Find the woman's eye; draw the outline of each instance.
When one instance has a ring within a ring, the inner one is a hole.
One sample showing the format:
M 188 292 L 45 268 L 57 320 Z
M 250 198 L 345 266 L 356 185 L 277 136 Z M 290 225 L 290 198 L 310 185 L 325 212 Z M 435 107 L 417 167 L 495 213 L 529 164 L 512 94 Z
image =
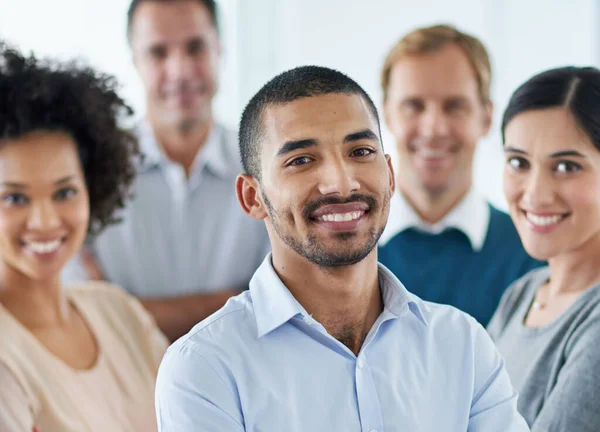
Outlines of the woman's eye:
M 77 191 L 73 188 L 64 188 L 62 189 L 61 189 L 55 193 L 55 199 L 60 200 L 66 200 L 76 195 Z
M 26 196 L 22 194 L 16 193 L 12 193 L 14 194 L 9 194 L 3 197 L 2 201 L 10 205 L 23 205 L 27 203 L 28 201 Z
M 367 148 L 359 148 L 352 151 L 351 155 L 357 157 L 362 157 L 367 156 L 374 153 L 374 150 Z
M 528 162 L 524 159 L 520 157 L 512 157 L 507 160 L 507 162 L 512 168 L 517 170 L 524 169 L 528 167 Z
M 581 170 L 581 166 L 578 164 L 574 162 L 568 161 L 562 161 L 556 164 L 556 171 L 560 173 L 564 173 L 575 172 Z

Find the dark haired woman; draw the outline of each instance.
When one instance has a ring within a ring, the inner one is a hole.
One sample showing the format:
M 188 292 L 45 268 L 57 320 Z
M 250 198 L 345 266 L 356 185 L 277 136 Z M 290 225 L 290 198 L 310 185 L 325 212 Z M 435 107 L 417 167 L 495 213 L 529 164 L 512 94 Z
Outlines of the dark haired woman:
M 505 358 L 507 370 L 519 395 L 518 408 L 534 432 L 600 432 L 600 71 L 594 68 L 567 67 L 544 72 L 530 79 L 514 93 L 505 112 L 502 127 L 506 163 L 504 178 L 504 188 L 511 215 L 526 250 L 534 258 L 548 262 L 548 267 L 533 271 L 514 283 L 505 294 L 487 329 Z
M 130 136 L 118 128 L 117 116 L 132 112 L 114 92 L 114 80 L 89 69 L 41 62 L 0 45 L 0 431 L 79 432 L 85 431 L 120 432 L 156 430 L 153 393 L 158 365 L 168 343 L 139 303 L 117 288 L 105 283 L 87 283 L 64 290 L 60 282 L 61 269 L 80 248 L 88 232 L 96 233 L 113 220 L 113 212 L 124 204 L 134 172 L 132 165 L 137 146 Z

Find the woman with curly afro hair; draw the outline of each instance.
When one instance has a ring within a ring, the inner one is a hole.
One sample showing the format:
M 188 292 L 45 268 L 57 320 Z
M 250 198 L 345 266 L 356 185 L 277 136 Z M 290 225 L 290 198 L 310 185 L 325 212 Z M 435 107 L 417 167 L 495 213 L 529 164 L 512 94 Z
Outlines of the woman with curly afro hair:
M 133 159 L 138 156 L 136 143 L 130 134 L 119 128 L 118 119 L 133 113 L 115 91 L 116 83 L 113 78 L 73 63 L 61 64 L 35 59 L 0 43 L 0 431 L 76 432 L 87 431 L 156 431 L 153 397 L 156 373 L 167 343 L 150 316 L 137 301 L 116 287 L 103 282 L 88 282 L 65 289 L 61 286 L 61 270 L 80 248 L 88 233 L 96 233 L 115 221 L 114 212 L 125 204 L 134 175 Z

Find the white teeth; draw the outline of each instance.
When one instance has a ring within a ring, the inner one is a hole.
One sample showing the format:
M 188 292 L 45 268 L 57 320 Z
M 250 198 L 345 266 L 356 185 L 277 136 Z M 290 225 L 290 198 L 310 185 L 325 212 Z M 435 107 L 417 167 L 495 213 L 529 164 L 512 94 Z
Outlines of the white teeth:
M 439 149 L 421 148 L 420 150 L 423 155 L 424 156 L 430 158 L 441 158 L 446 156 L 448 154 L 443 150 Z
M 53 252 L 61 245 L 62 241 L 59 239 L 53 241 L 47 242 L 30 242 L 26 244 L 29 249 L 36 253 L 44 254 Z
M 558 223 L 559 221 L 563 219 L 564 215 L 544 216 L 540 216 L 527 212 L 526 216 L 529 221 L 535 225 L 540 226 L 546 226 Z
M 319 217 L 319 219 L 323 221 L 336 222 L 341 222 L 354 220 L 360 218 L 364 213 L 364 211 L 357 211 L 355 212 L 342 213 L 334 214 L 327 214 Z

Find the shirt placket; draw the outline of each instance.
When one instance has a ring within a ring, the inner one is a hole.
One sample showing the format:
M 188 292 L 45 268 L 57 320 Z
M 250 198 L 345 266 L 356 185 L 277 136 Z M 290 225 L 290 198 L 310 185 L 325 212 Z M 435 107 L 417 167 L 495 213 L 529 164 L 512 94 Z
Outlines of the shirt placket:
M 365 339 L 363 346 L 356 358 L 355 369 L 355 381 L 358 406 L 362 432 L 384 432 L 382 412 L 376 385 L 368 361 L 366 354 L 371 343 L 377 336 L 380 328 L 385 322 L 395 317 L 386 310 L 384 310 Z
M 185 284 L 187 280 L 187 275 L 185 265 L 185 258 L 190 255 L 186 252 L 190 235 L 188 232 L 187 210 L 189 193 L 188 180 L 183 167 L 170 161 L 164 168 L 165 177 L 171 191 L 172 201 L 172 209 L 163 209 L 171 214 L 171 229 L 174 234 L 174 238 L 178 240 L 173 243 L 175 258 L 174 262 L 179 266 L 178 273 L 181 278 L 177 283 L 181 284 Z
M 338 344 L 342 350 L 355 358 L 355 384 L 359 414 L 361 425 L 361 432 L 384 432 L 383 423 L 383 418 L 376 385 L 367 360 L 366 354 L 369 344 L 377 335 L 380 326 L 391 318 L 385 311 L 376 322 L 366 338 L 363 347 L 357 357 L 346 347 L 330 336 L 322 325 L 315 321 L 312 317 L 304 315 L 302 318 L 305 324 L 317 330 L 326 337 L 330 338 Z
M 359 412 L 361 423 L 361 428 L 363 432 L 383 432 L 383 420 L 377 391 L 371 371 L 364 352 L 360 352 L 356 360 L 355 373 L 355 380 Z

